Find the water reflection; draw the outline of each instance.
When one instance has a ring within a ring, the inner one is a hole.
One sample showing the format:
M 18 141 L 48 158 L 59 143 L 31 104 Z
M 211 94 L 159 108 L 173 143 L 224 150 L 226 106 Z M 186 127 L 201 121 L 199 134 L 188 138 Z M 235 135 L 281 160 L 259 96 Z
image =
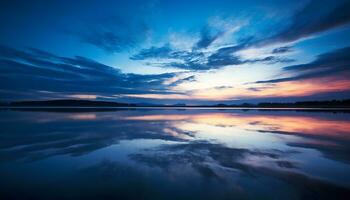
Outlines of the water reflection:
M 146 110 L 137 109 L 131 110 L 69 112 L 17 111 L 4 110 L 0 112 L 0 168 L 1 184 L 0 195 L 7 199 L 28 197 L 36 199 L 72 199 L 76 198 L 97 199 L 105 198 L 142 199 L 269 199 L 273 198 L 294 199 L 331 199 L 336 195 L 338 199 L 349 199 L 350 192 L 350 113 L 277 111 L 205 110 Z

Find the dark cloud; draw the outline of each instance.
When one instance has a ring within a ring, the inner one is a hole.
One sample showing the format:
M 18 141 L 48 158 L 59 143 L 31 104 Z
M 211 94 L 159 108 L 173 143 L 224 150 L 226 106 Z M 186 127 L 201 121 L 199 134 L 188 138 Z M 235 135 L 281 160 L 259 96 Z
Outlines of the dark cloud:
M 209 63 L 213 63 L 215 65 L 226 65 L 239 63 L 239 60 L 231 55 L 240 50 L 253 46 L 262 46 L 273 43 L 277 43 L 292 42 L 302 38 L 308 37 L 319 33 L 325 31 L 337 28 L 346 25 L 350 23 L 350 2 L 345 0 L 337 1 L 330 1 L 326 0 L 322 1 L 313 0 L 293 16 L 289 25 L 282 31 L 270 37 L 257 39 L 258 38 L 248 38 L 238 43 L 238 45 L 230 47 L 225 47 L 220 49 L 209 57 Z M 288 52 L 292 50 L 291 47 L 285 46 L 273 50 L 272 53 L 276 54 Z M 282 61 L 291 61 L 293 60 L 288 60 L 282 59 Z
M 201 31 L 200 38 L 198 42 L 196 43 L 194 48 L 197 49 L 206 48 L 210 45 L 218 38 L 224 33 L 220 31 L 215 31 L 211 29 L 208 27 L 204 27 Z
M 241 58 L 233 54 L 237 52 L 244 49 L 250 45 L 254 39 L 253 37 L 249 37 L 240 41 L 238 45 L 236 45 L 225 47 L 219 49 L 208 57 L 208 64 L 209 66 L 218 67 L 228 65 L 236 65 L 243 64 L 247 62 L 253 62 L 251 61 L 245 60 L 241 60 Z M 255 61 L 258 62 L 258 60 Z
M 251 87 L 246 89 L 254 92 L 259 92 L 263 90 L 259 87 L 260 88 L 256 87 Z
M 169 45 L 165 45 L 161 47 L 157 47 L 153 46 L 152 47 L 147 49 L 143 49 L 138 53 L 130 57 L 130 59 L 135 60 L 142 60 L 152 58 L 170 58 L 175 57 L 171 54 L 173 54 L 173 50 L 171 49 Z
M 178 62 L 173 62 L 166 64 L 163 65 L 163 67 L 172 67 L 180 69 L 189 70 L 207 70 L 214 69 L 209 66 L 205 64 L 203 64 L 196 62 L 191 61 L 189 62 L 184 62 L 186 63 Z
M 330 68 L 336 70 L 347 70 L 349 69 L 350 59 L 350 47 L 346 47 L 344 48 L 338 49 L 331 52 L 329 52 L 319 55 L 316 60 L 310 63 L 306 64 L 296 65 L 284 67 L 284 70 L 289 71 L 300 71 L 317 70 L 321 70 Z
M 180 79 L 170 84 L 173 86 L 175 86 L 185 82 L 192 82 L 196 81 L 196 79 L 195 75 L 191 75 L 193 76 L 189 76 L 185 78 Z
M 218 89 L 220 90 L 221 89 L 230 89 L 235 87 L 232 86 L 217 86 L 213 88 Z
M 278 63 L 288 63 L 296 61 L 295 59 L 285 58 L 283 58 L 275 56 L 267 56 L 267 57 L 259 59 L 246 60 L 245 62 L 250 63 L 255 63 L 259 62 L 271 64 Z
M 247 47 L 250 43 L 250 39 L 242 40 L 242 44 L 238 45 L 221 48 L 216 51 L 208 56 L 201 52 L 196 50 L 188 51 L 181 51 L 173 49 L 168 45 L 160 47 L 152 47 L 147 49 L 143 49 L 138 53 L 129 58 L 136 60 L 159 59 L 177 59 L 180 61 L 165 62 L 160 64 L 161 67 L 170 67 L 188 70 L 203 70 L 218 69 L 228 65 L 238 65 L 248 63 L 258 63 L 273 64 L 279 62 L 284 63 L 293 62 L 295 59 L 283 58 L 276 56 L 268 56 L 264 58 L 246 60 L 234 55 L 234 53 Z
M 258 43 L 263 44 L 270 43 L 287 42 L 292 42 L 302 38 L 304 38 L 346 25 L 350 23 L 350 1 L 346 0 L 333 1 L 329 0 L 311 0 L 305 7 L 295 14 L 290 23 L 285 30 L 269 38 L 263 39 Z
M 1 43 L 20 48 L 24 46 L 33 46 L 42 48 L 44 43 L 48 43 L 47 49 L 64 50 L 71 54 L 82 50 L 77 41 L 102 49 L 108 52 L 115 52 L 126 51 L 137 46 L 144 41 L 150 29 L 148 23 L 148 19 L 151 8 L 154 2 L 146 0 L 124 0 L 116 1 L 106 0 L 102 3 L 94 0 L 85 2 L 79 1 L 70 2 L 37 0 L 31 3 L 19 0 L 11 1 L 1 1 L 0 12 L 0 23 L 2 26 Z M 95 49 L 84 45 L 84 52 Z M 15 17 L 13 13 L 19 13 Z
M 90 59 L 78 56 L 73 58 L 57 56 L 40 50 L 21 51 L 2 46 L 0 48 L 0 61 L 1 81 L 0 88 L 2 98 L 15 98 L 18 96 L 5 96 L 5 94 L 16 92 L 20 95 L 22 93 L 32 93 L 31 98 L 40 91 L 46 91 L 51 93 L 64 94 L 85 93 L 108 96 L 122 94 L 153 93 L 163 93 L 161 94 L 171 93 L 163 83 L 167 79 L 177 75 L 174 73 L 168 73 L 153 75 L 126 74 L 113 67 L 102 64 Z
M 347 79 L 350 72 L 350 47 L 345 47 L 347 48 L 338 49 L 334 51 L 322 54 L 317 57 L 316 60 L 306 64 L 295 65 L 284 67 L 283 70 L 287 72 L 292 72 L 297 74 L 297 75 L 285 78 L 275 79 L 263 81 L 258 81 L 255 83 L 275 83 L 288 81 L 308 79 L 312 78 L 331 77 L 342 77 Z
M 119 52 L 127 50 L 136 47 L 136 45 L 145 40 L 146 37 L 149 31 L 149 29 L 145 22 L 141 21 L 141 20 L 128 17 L 109 17 L 111 18 L 106 18 L 97 22 L 92 25 L 86 25 L 85 29 L 78 33 L 77 34 L 83 42 L 91 44 L 104 50 L 108 52 Z
M 204 55 L 202 52 L 194 51 L 185 51 L 173 49 L 169 44 L 166 44 L 166 45 L 158 47 L 153 46 L 149 48 L 140 50 L 138 53 L 130 57 L 130 59 L 135 60 L 157 59 L 180 59 L 188 62 L 192 61 L 194 62 L 199 60 L 199 59 L 204 57 Z
M 166 46 L 158 47 L 152 47 L 147 49 L 143 49 L 138 53 L 130 57 L 130 59 L 136 60 L 159 59 L 178 59 L 179 61 L 168 62 L 162 63 L 159 65 L 162 67 L 172 67 L 181 69 L 192 70 L 207 70 L 211 68 L 203 63 L 203 60 L 205 60 L 205 56 L 204 53 L 196 51 L 186 51 L 176 50 L 170 47 L 170 45 L 164 45 Z M 150 63 L 151 66 L 154 63 Z
M 242 63 L 239 57 L 231 55 L 235 52 L 244 48 L 243 46 L 239 45 L 238 46 L 234 46 L 222 48 L 217 51 L 208 57 L 208 65 L 212 66 L 216 66 L 235 65 L 240 64 Z
M 222 31 L 212 30 L 207 27 L 202 30 L 200 39 L 195 45 L 192 52 L 183 52 L 181 51 L 176 53 L 169 48 L 162 48 L 156 49 L 152 48 L 148 50 L 150 54 L 146 54 L 147 50 L 142 51 L 134 57 L 141 60 L 153 57 L 151 56 L 158 58 L 172 58 L 181 59 L 183 62 L 174 62 L 163 65 L 166 67 L 174 67 L 182 69 L 197 70 L 204 70 L 217 69 L 229 65 L 237 65 L 247 63 L 263 62 L 269 64 L 280 62 L 284 63 L 293 62 L 293 59 L 271 56 L 261 59 L 243 60 L 238 56 L 235 55 L 236 52 L 253 46 L 261 46 L 273 43 L 290 42 L 313 35 L 345 25 L 350 22 L 350 6 L 349 1 L 339 1 L 335 2 L 327 1 L 312 1 L 293 16 L 289 25 L 282 31 L 270 37 L 260 39 L 252 37 L 248 37 L 239 41 L 237 45 L 219 48 L 219 49 L 207 56 L 199 55 L 195 55 L 196 50 L 207 47 L 221 35 Z M 274 49 L 271 53 L 276 54 L 281 54 L 292 51 L 291 46 L 285 46 Z M 142 54 L 148 55 L 150 56 L 142 56 Z M 186 58 L 190 56 L 190 60 Z
M 293 51 L 292 48 L 293 47 L 288 46 L 284 46 L 282 47 L 278 47 L 280 48 L 273 49 L 272 53 L 275 54 L 280 54 L 289 52 Z
M 220 54 L 220 52 L 209 57 L 208 64 L 210 66 L 217 68 L 228 65 L 238 65 L 248 63 L 263 63 L 267 64 L 282 63 L 287 63 L 296 61 L 294 59 L 282 58 L 275 56 L 268 56 L 263 58 L 253 59 L 244 60 L 237 56 L 232 55 L 225 53 Z

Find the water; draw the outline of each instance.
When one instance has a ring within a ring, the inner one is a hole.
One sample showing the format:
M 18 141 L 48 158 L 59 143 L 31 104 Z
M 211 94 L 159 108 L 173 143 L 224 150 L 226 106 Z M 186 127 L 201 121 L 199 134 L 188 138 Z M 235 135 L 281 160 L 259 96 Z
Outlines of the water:
M 190 109 L 140 109 L 106 110 L 101 111 L 84 109 L 72 111 L 55 109 L 57 110 L 0 110 L 0 199 L 177 199 L 338 199 L 350 199 L 350 113 L 339 112 L 293 111 Z

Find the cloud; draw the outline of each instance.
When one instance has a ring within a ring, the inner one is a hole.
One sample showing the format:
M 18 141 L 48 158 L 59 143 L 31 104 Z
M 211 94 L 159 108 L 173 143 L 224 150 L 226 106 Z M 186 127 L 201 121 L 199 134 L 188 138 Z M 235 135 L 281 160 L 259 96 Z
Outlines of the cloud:
M 147 49 L 143 49 L 138 53 L 130 57 L 130 59 L 135 60 L 142 60 L 152 58 L 170 58 L 174 57 L 173 52 L 169 45 L 163 45 L 165 46 L 157 47 L 153 46 Z
M 155 59 L 160 60 L 160 67 L 170 67 L 189 70 L 207 70 L 211 68 L 205 65 L 205 56 L 203 52 L 181 50 L 177 50 L 172 47 L 168 44 L 160 47 L 152 47 L 147 49 L 143 49 L 138 53 L 130 57 L 130 59 L 135 60 L 140 60 Z M 159 65 L 157 62 L 157 64 L 150 62 L 149 65 Z
M 198 51 L 198 49 L 190 51 L 184 50 L 177 50 L 172 48 L 169 44 L 159 47 L 152 47 L 147 49 L 143 49 L 138 53 L 129 58 L 135 60 L 141 60 L 156 59 L 159 61 L 156 63 L 147 63 L 150 65 L 154 64 L 154 65 L 162 67 L 169 67 L 182 69 L 189 70 L 205 70 L 218 69 L 228 65 L 239 65 L 247 63 L 258 63 L 273 64 L 279 62 L 284 63 L 293 62 L 294 59 L 279 57 L 281 56 L 267 56 L 262 58 L 250 59 L 245 59 L 233 53 L 240 51 L 246 47 L 250 44 L 250 40 L 245 40 L 239 45 L 235 45 L 222 48 L 208 54 L 204 52 Z
M 232 55 L 233 52 L 238 51 L 238 50 L 243 48 L 243 46 L 239 45 L 237 46 L 233 46 L 222 48 L 217 51 L 209 56 L 208 59 L 208 65 L 213 66 L 213 67 L 216 66 L 235 65 L 240 64 L 242 63 L 239 58 L 240 57 Z
M 132 154 L 128 157 L 140 163 L 153 167 L 157 167 L 165 171 L 167 174 L 172 173 L 179 175 L 179 169 L 192 169 L 202 177 L 206 179 L 216 180 L 226 185 L 230 180 L 227 175 L 230 171 L 235 173 L 235 178 L 242 176 L 254 179 L 268 175 L 270 179 L 275 179 L 282 183 L 284 183 L 293 188 L 302 196 L 310 196 L 315 198 L 324 197 L 328 198 L 339 193 L 342 198 L 346 198 L 350 191 L 344 187 L 336 185 L 322 179 L 315 178 L 304 174 L 298 167 L 299 163 L 291 160 L 287 157 L 300 152 L 292 151 L 268 150 L 253 150 L 241 148 L 231 148 L 223 145 L 208 143 L 204 141 L 197 141 L 176 145 L 165 145 L 161 148 L 152 149 L 144 153 Z M 254 162 L 244 162 L 247 160 L 254 160 Z M 313 192 L 310 194 L 310 188 L 312 188 Z M 305 190 L 299 188 L 309 188 Z M 232 187 L 229 189 L 232 191 Z M 264 162 L 259 161 L 264 160 Z
M 282 47 L 276 48 L 272 50 L 272 53 L 275 54 L 280 54 L 294 51 L 292 49 L 292 47 L 288 46 L 284 46 Z
M 201 31 L 200 38 L 198 42 L 196 44 L 194 48 L 197 49 L 206 48 L 212 44 L 216 39 L 223 35 L 223 32 L 219 31 L 213 31 L 215 30 L 208 28 L 210 27 L 204 27 Z
M 257 81 L 256 83 L 274 83 L 291 81 L 309 79 L 315 78 L 330 77 L 339 77 L 343 79 L 349 79 L 345 77 L 350 74 L 350 47 L 345 47 L 337 50 L 319 55 L 315 60 L 309 63 L 305 64 L 295 65 L 285 67 L 282 69 L 286 72 L 290 72 L 298 74 L 290 77 L 261 81 Z
M 179 50 L 174 48 L 169 45 L 171 44 L 165 44 L 165 45 L 158 47 L 152 46 L 152 47 L 140 50 L 137 54 L 131 56 L 130 59 L 135 60 L 160 59 L 158 60 L 165 59 L 178 59 L 179 61 L 190 62 L 197 62 L 202 58 L 204 58 L 204 53 L 196 51 Z
M 74 34 L 81 39 L 80 40 L 84 42 L 95 46 L 104 50 L 108 52 L 119 52 L 123 51 L 128 50 L 137 46 L 137 45 L 145 40 L 149 32 L 149 28 L 147 24 L 143 21 L 139 19 L 125 16 L 111 17 L 104 18 L 92 24 L 88 24 L 80 31 Z
M 321 0 L 312 0 L 302 9 L 294 15 L 286 29 L 268 38 L 263 39 L 259 42 L 260 44 L 283 43 L 292 42 L 301 39 L 309 37 L 326 31 L 338 28 L 350 24 L 350 1 L 344 0 L 337 1 Z
M 135 112 L 130 113 L 129 118 L 115 110 L 115 112 L 84 112 L 68 110 L 61 110 L 57 113 L 52 113 L 52 109 L 51 112 L 34 112 L 32 116 L 27 118 L 25 115 L 16 115 L 10 117 L 5 120 L 0 120 L 0 126 L 4 128 L 0 136 L 4 136 L 10 133 L 12 134 L 6 139 L 0 141 L 0 161 L 19 160 L 39 160 L 58 155 L 66 155 L 77 156 L 86 154 L 117 143 L 122 140 L 147 139 L 156 139 L 174 141 L 183 141 L 181 135 L 187 136 L 189 133 L 175 128 L 171 129 L 179 135 L 172 135 L 163 130 L 170 127 L 167 121 L 153 121 L 154 126 L 149 126 L 148 121 L 140 120 L 133 120 L 131 116 L 140 116 Z M 25 126 L 15 128 L 19 118 L 25 123 L 31 123 L 29 130 L 37 134 L 25 134 L 29 128 Z M 77 122 L 83 124 L 88 121 L 89 126 L 77 126 Z M 99 127 L 92 130 L 91 127 Z M 144 130 L 147 126 L 147 131 Z
M 163 65 L 163 67 L 172 67 L 180 69 L 189 70 L 208 70 L 213 69 L 210 66 L 193 61 L 188 61 L 190 62 L 173 62 Z
M 217 69 L 229 65 L 238 65 L 248 63 L 253 63 L 262 62 L 266 64 L 283 63 L 293 62 L 295 59 L 285 58 L 280 56 L 272 55 L 261 58 L 244 59 L 235 53 L 239 51 L 252 47 L 259 47 L 274 44 L 282 44 L 292 42 L 315 35 L 325 31 L 330 30 L 346 25 L 350 22 L 350 1 L 312 1 L 300 10 L 291 18 L 290 22 L 286 21 L 287 26 L 281 31 L 271 36 L 263 37 L 262 38 L 248 37 L 241 39 L 235 44 L 222 46 L 215 50 L 206 51 L 202 50 L 207 48 L 224 34 L 226 30 L 222 28 L 222 31 L 216 27 L 206 26 L 202 29 L 197 43 L 193 46 L 192 51 L 184 50 L 177 50 L 168 45 L 163 47 L 152 47 L 148 49 L 143 49 L 137 54 L 131 57 L 132 59 L 143 60 L 152 58 L 163 59 L 178 59 L 178 61 L 170 61 L 164 60 L 162 66 L 165 67 L 172 67 L 189 70 L 204 70 Z M 270 54 L 284 54 L 292 51 L 291 46 L 281 46 L 272 50 Z
M 350 23 L 350 1 L 319 1 L 313 0 L 293 16 L 290 23 L 286 28 L 270 37 L 260 38 L 249 37 L 237 43 L 239 44 L 228 47 L 223 47 L 219 49 L 208 58 L 209 62 L 212 66 L 223 65 L 240 64 L 240 60 L 233 56 L 238 51 L 254 46 L 259 47 L 274 44 L 280 44 L 292 42 L 318 34 L 322 32 L 334 29 L 346 25 Z M 271 53 L 274 54 L 280 54 L 292 51 L 291 47 L 287 46 L 283 46 L 274 49 Z M 291 62 L 291 59 L 277 59 L 276 62 L 285 62 L 283 61 Z
M 192 76 L 188 76 L 184 78 L 179 79 L 170 84 L 170 86 L 176 86 L 185 82 L 192 82 L 196 81 L 196 79 L 195 75 L 190 75 Z
M 183 188 L 184 181 L 195 186 L 194 190 L 190 192 L 190 196 L 208 194 L 218 198 L 217 188 L 223 191 L 223 198 L 232 191 L 236 194 L 245 194 L 241 197 L 251 197 L 250 189 L 242 193 L 242 184 L 236 180 L 256 181 L 266 178 L 283 186 L 287 185 L 297 192 L 294 194 L 315 198 L 324 197 L 328 199 L 335 195 L 346 198 L 349 194 L 349 189 L 342 186 L 346 182 L 335 179 L 327 179 L 327 174 L 320 177 L 305 172 L 305 166 L 309 166 L 309 162 L 305 163 L 303 157 L 311 154 L 306 148 L 315 151 L 320 151 L 327 158 L 326 162 L 335 162 L 349 158 L 348 120 L 345 115 L 337 116 L 308 112 L 297 113 L 293 112 L 235 112 L 200 110 L 190 112 L 157 110 L 118 112 L 73 112 L 60 112 L 56 113 L 48 112 L 15 112 L 7 117 L 0 118 L 0 123 L 2 128 L 0 144 L 1 161 L 29 161 L 45 159 L 58 155 L 73 156 L 90 155 L 90 153 L 110 147 L 121 141 L 127 142 L 139 139 L 154 140 L 154 145 L 143 145 L 136 151 L 126 152 L 126 162 L 116 163 L 104 160 L 96 160 L 96 164 L 81 167 L 71 176 L 63 181 L 68 184 L 77 185 L 73 180 L 78 180 L 88 188 L 92 188 L 91 182 L 100 183 L 96 191 L 105 191 L 107 187 L 112 189 L 129 187 L 132 182 L 135 186 L 132 191 L 139 191 L 144 185 L 148 194 L 153 200 L 154 192 L 150 187 L 159 189 L 160 182 L 164 184 L 166 194 L 174 188 Z M 244 145 L 230 142 L 228 144 L 220 142 L 221 135 L 208 134 L 219 140 L 201 137 L 203 132 L 216 129 L 229 131 L 233 129 L 245 131 L 249 134 L 253 133 L 259 136 L 252 139 L 246 137 L 236 138 L 230 134 L 236 141 L 245 141 Z M 277 144 L 271 147 L 255 142 L 264 141 L 270 137 L 277 138 Z M 215 184 L 214 190 L 202 190 L 203 183 Z M 270 184 L 259 184 L 260 189 L 270 191 Z M 95 194 L 96 186 L 92 192 L 84 193 L 87 197 Z M 328 165 L 320 165 L 320 170 L 328 170 Z M 331 175 L 336 174 L 344 168 L 337 168 Z M 32 126 L 18 126 L 19 122 L 27 124 Z M 252 141 L 254 147 L 245 144 Z M 319 153 L 315 152 L 316 158 L 321 158 Z M 80 177 L 86 177 L 86 181 L 81 181 Z M 27 134 L 29 130 L 37 134 Z M 194 132 L 197 127 L 204 128 Z M 51 190 L 46 196 L 53 195 Z M 98 127 L 92 131 L 90 127 Z M 137 163 L 129 162 L 129 158 Z M 181 138 L 188 135 L 188 139 Z M 152 179 L 156 173 L 156 180 Z M 163 198 L 164 194 L 157 197 Z
M 284 70 L 289 71 L 298 71 L 319 70 L 328 69 L 330 68 L 336 71 L 339 70 L 349 70 L 350 58 L 350 47 L 346 47 L 344 48 L 338 49 L 331 52 L 329 52 L 319 55 L 316 60 L 308 64 L 295 65 L 291 66 L 284 67 Z
M 213 53 L 213 58 L 218 59 L 218 54 L 223 54 L 223 51 L 227 52 L 226 58 L 221 58 L 221 60 L 216 60 L 215 63 L 225 64 L 226 63 L 236 63 L 234 58 L 227 59 L 228 54 L 232 54 L 241 49 L 254 45 L 262 46 L 273 43 L 284 43 L 293 42 L 300 39 L 308 37 L 349 24 L 350 20 L 349 7 L 350 9 L 350 2 L 345 0 L 337 1 L 319 1 L 313 0 L 300 10 L 291 18 L 290 22 L 286 22 L 287 26 L 281 31 L 269 37 L 252 39 L 241 41 L 233 48 L 221 47 L 218 51 Z M 127 15 L 123 16 L 106 17 L 88 25 L 77 34 L 82 41 L 103 49 L 109 52 L 118 52 L 134 48 L 145 40 L 150 30 L 148 25 L 143 18 Z M 199 38 L 192 48 L 195 51 L 206 49 L 217 40 L 226 35 L 231 34 L 242 27 L 239 25 L 235 24 L 217 26 L 212 24 L 208 24 L 201 29 Z M 148 49 L 143 49 L 137 54 L 130 57 L 131 59 L 142 60 L 152 58 L 168 58 L 175 55 L 169 55 L 173 51 L 169 45 L 162 47 L 152 47 Z M 287 47 L 282 47 L 274 50 L 273 53 L 285 53 L 291 49 Z M 219 24 L 227 24 L 229 19 L 225 20 Z M 206 69 L 212 67 L 200 67 Z M 184 66 L 193 66 L 189 64 Z M 183 53 L 181 49 L 179 51 Z
M 296 60 L 287 58 L 283 58 L 276 56 L 267 56 L 262 58 L 250 59 L 243 59 L 239 56 L 233 54 L 232 52 L 235 52 L 243 48 L 235 46 L 233 47 L 229 47 L 223 48 L 218 51 L 210 56 L 209 56 L 207 65 L 214 67 L 212 68 L 218 68 L 229 65 L 238 65 L 248 63 L 261 63 L 270 64 L 279 63 L 277 62 L 284 63 L 293 62 Z
M 220 174 L 213 165 L 207 163 L 214 163 L 225 169 L 231 169 L 236 171 L 241 174 L 245 174 L 245 175 L 254 173 L 258 175 L 259 171 L 255 166 L 241 162 L 243 160 L 258 156 L 263 159 L 266 158 L 273 160 L 276 162 L 282 162 L 281 158 L 285 157 L 291 153 L 289 152 L 265 150 L 266 151 L 255 150 L 251 150 L 243 148 L 231 148 L 221 144 L 214 143 L 210 143 L 206 141 L 197 141 L 171 145 L 165 145 L 155 149 L 152 149 L 146 153 L 131 154 L 129 157 L 134 160 L 152 167 L 158 167 L 166 171 L 171 171 L 173 166 L 182 165 L 188 165 L 200 174 L 206 178 L 212 178 L 220 180 L 224 180 L 227 179 Z
M 46 96 L 39 91 L 48 91 L 51 96 L 54 93 L 60 96 L 79 94 L 109 96 L 113 95 L 126 94 L 148 93 L 153 94 L 166 94 L 173 93 L 168 90 L 168 86 L 164 82 L 168 79 L 176 76 L 176 73 L 169 73 L 145 75 L 133 74 L 132 73 L 126 74 L 115 68 L 84 57 L 77 56 L 72 58 L 68 57 L 61 57 L 39 50 L 34 50 L 22 51 L 3 46 L 0 46 L 0 75 L 1 79 L 0 90 L 2 94 L 2 98 L 5 98 L 5 93 L 8 98 L 16 98 L 17 96 L 8 94 L 15 92 L 20 96 L 20 94 L 32 93 L 26 98 L 37 98 Z

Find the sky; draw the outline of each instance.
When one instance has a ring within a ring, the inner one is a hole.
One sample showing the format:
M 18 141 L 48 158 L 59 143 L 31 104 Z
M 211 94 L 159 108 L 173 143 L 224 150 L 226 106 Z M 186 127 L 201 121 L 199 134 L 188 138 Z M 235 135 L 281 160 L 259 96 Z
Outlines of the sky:
M 195 104 L 258 102 L 287 102 L 317 100 L 346 99 L 350 97 L 350 0 L 309 0 L 297 1 L 247 0 L 243 1 L 225 0 L 216 1 L 184 0 L 173 1 L 167 0 L 83 0 L 70 1 L 64 0 L 0 0 L 0 101 L 63 99 L 78 99 L 101 100 L 136 103 L 173 104 L 180 103 Z

